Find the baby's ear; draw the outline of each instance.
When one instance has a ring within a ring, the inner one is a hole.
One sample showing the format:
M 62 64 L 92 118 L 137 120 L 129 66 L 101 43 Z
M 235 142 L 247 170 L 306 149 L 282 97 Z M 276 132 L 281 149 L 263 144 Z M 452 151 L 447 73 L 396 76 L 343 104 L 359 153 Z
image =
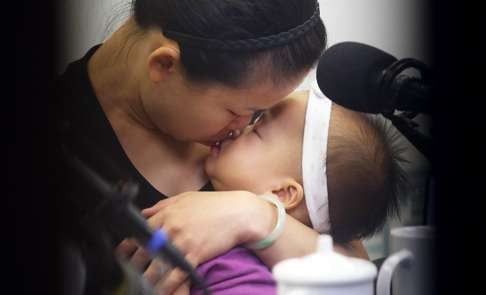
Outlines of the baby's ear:
M 293 179 L 289 178 L 284 180 L 283 180 L 279 187 L 272 190 L 272 194 L 273 193 L 278 196 L 280 200 L 283 204 L 286 210 L 290 210 L 295 208 L 300 204 L 304 197 L 303 189 L 302 185 Z

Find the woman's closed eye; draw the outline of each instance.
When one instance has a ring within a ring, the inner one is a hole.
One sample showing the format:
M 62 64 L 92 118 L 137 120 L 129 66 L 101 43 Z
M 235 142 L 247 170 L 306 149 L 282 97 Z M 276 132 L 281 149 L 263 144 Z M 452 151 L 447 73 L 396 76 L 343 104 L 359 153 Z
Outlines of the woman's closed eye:
M 229 109 L 227 110 L 231 115 L 232 117 L 236 119 L 239 118 L 246 117 L 250 118 L 248 125 L 253 125 L 256 118 L 255 113 L 256 115 L 256 112 L 252 113 L 240 113 L 233 111 Z M 259 118 L 259 115 L 258 116 Z
M 259 117 L 257 121 L 252 125 L 252 131 L 260 138 L 262 138 L 262 133 L 260 132 L 266 115 L 266 112 L 262 112 Z
M 265 110 L 257 110 L 259 111 L 255 111 L 250 121 L 250 125 L 254 125 L 259 122 L 264 115 L 265 114 Z

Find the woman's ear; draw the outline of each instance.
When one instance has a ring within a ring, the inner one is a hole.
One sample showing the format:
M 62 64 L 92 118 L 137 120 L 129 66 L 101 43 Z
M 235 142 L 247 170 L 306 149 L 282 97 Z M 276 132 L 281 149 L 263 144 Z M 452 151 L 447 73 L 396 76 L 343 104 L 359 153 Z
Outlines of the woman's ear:
M 294 179 L 289 178 L 282 181 L 281 186 L 271 191 L 278 196 L 280 200 L 283 204 L 286 210 L 290 210 L 296 208 L 302 201 L 304 197 L 303 189 L 302 185 L 295 181 Z
M 180 51 L 172 46 L 162 46 L 152 51 L 148 58 L 149 77 L 152 82 L 157 83 L 162 80 L 175 70 L 175 68 L 180 59 Z

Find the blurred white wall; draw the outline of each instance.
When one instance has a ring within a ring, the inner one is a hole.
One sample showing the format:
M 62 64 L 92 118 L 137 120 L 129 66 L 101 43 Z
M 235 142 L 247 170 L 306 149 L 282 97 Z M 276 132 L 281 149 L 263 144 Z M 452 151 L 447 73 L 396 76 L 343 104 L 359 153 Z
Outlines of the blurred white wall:
M 429 36 L 427 36 L 427 0 L 319 0 L 321 17 L 327 29 L 329 47 L 337 43 L 345 41 L 352 41 L 364 43 L 378 48 L 398 58 L 411 57 L 416 58 L 426 63 L 431 62 L 427 50 Z M 308 89 L 309 83 L 315 75 L 313 71 L 306 80 L 300 85 L 298 89 Z
M 59 2 L 58 16 L 58 26 L 59 40 L 58 44 L 60 56 L 58 56 L 58 68 L 56 69 L 59 74 L 63 72 L 68 63 L 82 57 L 87 51 L 92 46 L 102 42 L 113 31 L 123 22 L 130 13 L 130 4 L 131 0 L 64 0 Z

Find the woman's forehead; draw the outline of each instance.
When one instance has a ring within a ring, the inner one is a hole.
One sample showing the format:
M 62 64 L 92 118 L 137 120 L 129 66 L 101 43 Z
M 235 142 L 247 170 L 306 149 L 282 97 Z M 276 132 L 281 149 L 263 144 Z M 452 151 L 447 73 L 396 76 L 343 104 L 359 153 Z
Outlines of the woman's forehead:
M 284 99 L 300 84 L 298 80 L 291 82 L 275 84 L 271 80 L 267 79 L 267 81 L 261 81 L 257 83 L 254 83 L 239 87 L 231 87 L 223 85 L 213 85 L 216 87 L 211 87 L 207 89 L 209 95 L 220 97 L 226 100 L 228 104 L 254 111 L 271 108 Z
M 245 110 L 252 112 L 262 110 L 269 109 L 273 107 L 283 100 L 293 89 L 272 88 L 274 89 L 256 87 L 251 89 L 235 89 L 218 94 L 223 100 L 224 98 L 228 105 L 234 107 L 238 109 Z

